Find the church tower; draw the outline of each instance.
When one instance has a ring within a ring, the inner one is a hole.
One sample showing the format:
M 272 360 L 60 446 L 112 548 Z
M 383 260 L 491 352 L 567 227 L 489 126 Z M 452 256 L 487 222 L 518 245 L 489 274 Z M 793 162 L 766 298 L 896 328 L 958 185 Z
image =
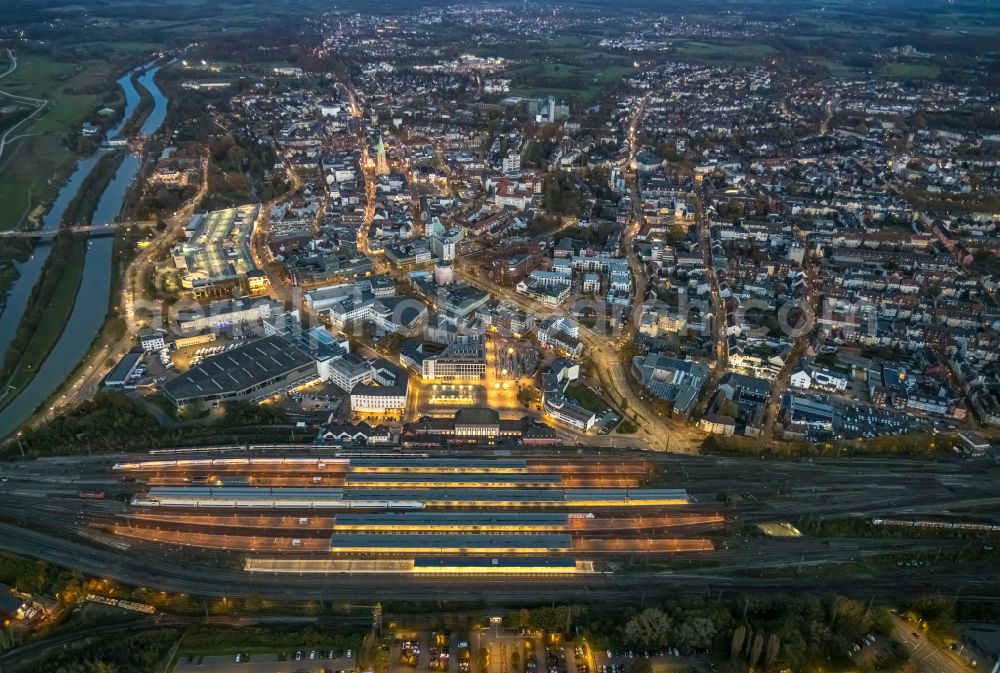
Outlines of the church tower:
M 385 148 L 382 137 L 380 134 L 376 152 L 376 175 L 387 175 L 389 172 Z

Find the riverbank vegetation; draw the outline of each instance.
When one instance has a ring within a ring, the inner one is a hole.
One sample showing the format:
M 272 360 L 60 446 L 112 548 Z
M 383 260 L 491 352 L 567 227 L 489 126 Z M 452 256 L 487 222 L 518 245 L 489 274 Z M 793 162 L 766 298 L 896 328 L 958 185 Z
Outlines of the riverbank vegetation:
M 34 243 L 28 238 L 5 238 L 0 240 L 0 313 L 2 313 L 6 305 L 8 293 L 20 275 L 15 262 L 24 262 L 31 256 Z
M 124 157 L 123 153 L 115 151 L 101 156 L 97 162 L 81 183 L 78 191 L 64 211 L 62 223 L 68 226 L 89 225 L 91 221 L 101 197 L 114 177 Z
M 9 291 L 19 277 L 20 274 L 15 264 L 11 261 L 0 261 L 0 313 L 2 313 L 6 304 L 6 299 Z
M 139 73 L 133 72 L 130 77 L 132 83 L 139 94 L 139 100 L 134 110 L 132 116 L 123 124 L 120 134 L 123 137 L 131 137 L 138 132 L 154 107 L 154 99 L 151 93 L 139 81 Z
M 86 236 L 63 231 L 56 236 L 52 243 L 52 248 L 39 281 L 30 295 L 25 312 L 7 350 L 0 371 L 0 378 L 6 390 L 9 385 L 19 391 L 32 380 L 64 329 L 74 305 L 82 276 L 87 245 Z M 15 396 L 9 395 L 4 398 L 8 404 Z

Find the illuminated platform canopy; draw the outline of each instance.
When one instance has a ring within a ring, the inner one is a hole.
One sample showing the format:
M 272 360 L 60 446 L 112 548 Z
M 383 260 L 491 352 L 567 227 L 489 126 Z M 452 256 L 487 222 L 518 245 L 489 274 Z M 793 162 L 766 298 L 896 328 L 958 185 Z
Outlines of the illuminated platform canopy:
M 265 447 L 272 455 L 243 454 L 229 458 L 187 454 L 119 464 L 113 469 L 135 487 L 131 508 L 110 525 L 116 536 L 170 545 L 232 552 L 257 557 L 246 562 L 247 572 L 408 574 L 424 576 L 527 575 L 566 577 L 594 573 L 595 563 L 636 555 L 697 554 L 711 552 L 715 547 L 707 537 L 685 537 L 685 532 L 723 525 L 723 518 L 700 507 L 688 509 L 691 500 L 684 489 L 643 487 L 656 472 L 649 462 L 640 460 L 550 456 L 524 458 L 412 454 L 289 455 L 280 447 Z
M 484 531 L 559 531 L 568 528 L 570 520 L 570 514 L 527 512 L 503 513 L 474 513 L 422 512 L 413 513 L 393 512 L 366 514 L 338 514 L 333 525 L 333 530 L 414 531 L 465 531 L 469 532 Z
M 434 573 L 463 574 L 566 574 L 582 572 L 593 572 L 593 564 L 589 562 L 581 562 L 569 557 L 527 557 L 523 558 L 509 557 L 424 557 L 414 559 L 412 572 L 430 574 Z
M 493 488 L 528 488 L 540 486 L 547 487 L 556 487 L 562 485 L 562 476 L 552 474 L 510 473 L 489 472 L 485 473 L 449 473 L 445 474 L 397 473 L 384 474 L 356 473 L 347 474 L 346 485 L 357 487 L 383 487 L 430 488 L 459 486 L 464 487 Z
M 362 458 L 350 458 L 349 462 L 353 472 L 396 472 L 419 473 L 471 473 L 475 474 L 501 472 L 509 473 L 529 471 L 526 460 L 511 459 L 497 460 L 461 458 L 457 459 L 437 458 L 401 458 L 397 459 L 387 458 L 370 459 Z
M 516 574 L 553 575 L 590 574 L 595 573 L 594 562 L 565 556 L 551 557 L 523 556 L 457 556 L 423 557 L 408 559 L 357 559 L 353 558 L 313 559 L 249 558 L 245 563 L 244 569 L 248 572 L 263 572 L 272 574 L 293 573 L 298 575 L 343 573 L 358 574 L 440 574 L 512 575 Z
M 443 554 L 524 553 L 551 553 L 572 551 L 573 547 L 571 536 L 567 534 L 541 535 L 471 534 L 440 534 L 342 533 L 336 532 L 331 536 L 330 551 L 337 553 L 389 553 L 412 554 L 428 553 Z
M 271 508 L 422 509 L 430 507 L 465 508 L 489 507 L 502 508 L 541 507 L 626 507 L 687 504 L 689 500 L 686 491 L 679 489 L 484 489 L 476 488 L 430 489 L 366 489 L 211 486 L 182 486 L 178 487 L 151 487 L 146 495 L 135 496 L 133 505 L 152 507 L 198 507 Z

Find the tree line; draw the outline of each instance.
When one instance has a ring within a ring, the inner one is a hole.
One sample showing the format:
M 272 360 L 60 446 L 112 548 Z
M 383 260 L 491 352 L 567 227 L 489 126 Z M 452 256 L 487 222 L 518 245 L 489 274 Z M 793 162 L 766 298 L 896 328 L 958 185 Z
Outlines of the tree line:
M 23 668 L 16 665 L 11 671 L 49 671 L 53 673 L 148 673 L 162 669 L 161 665 L 180 633 L 177 629 L 161 628 L 123 636 L 107 637 L 95 643 L 85 640 L 81 641 L 82 647 L 58 650 L 44 661 L 44 668 L 39 661 L 30 662 Z
M 10 439 L 0 449 L 0 457 L 20 455 L 21 447 L 30 455 L 66 455 L 86 452 L 143 451 L 151 448 L 221 443 L 304 442 L 312 440 L 315 434 L 311 429 L 299 429 L 289 424 L 287 416 L 279 409 L 242 402 L 226 403 L 222 418 L 212 423 L 196 426 L 164 428 L 152 413 L 139 403 L 120 392 L 103 390 L 71 411 L 56 417 L 47 423 L 28 427 L 23 430 L 19 442 Z
M 539 630 L 562 634 L 573 640 L 582 637 L 593 647 L 627 648 L 643 654 L 676 647 L 682 655 L 707 655 L 721 672 L 839 669 L 859 666 L 848 653 L 870 633 L 889 635 L 892 630 L 892 613 L 887 609 L 840 595 L 786 594 L 749 594 L 726 599 L 707 599 L 701 596 L 681 595 L 647 607 L 616 608 L 608 606 L 564 605 L 512 611 L 504 617 L 504 627 L 517 630 Z M 938 596 L 921 596 L 899 606 L 904 616 L 914 622 L 924 620 L 930 633 L 948 637 L 954 634 L 955 610 L 951 600 Z M 904 651 L 891 646 L 872 662 L 861 665 L 863 670 L 900 670 L 908 659 Z

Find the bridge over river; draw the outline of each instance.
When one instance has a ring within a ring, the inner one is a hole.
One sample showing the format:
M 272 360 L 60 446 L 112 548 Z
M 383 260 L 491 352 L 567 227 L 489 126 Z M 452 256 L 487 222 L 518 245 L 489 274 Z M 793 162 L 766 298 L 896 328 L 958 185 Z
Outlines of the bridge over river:
M 153 226 L 155 221 L 123 221 L 113 223 L 75 226 L 33 230 L 8 230 L 0 232 L 0 238 L 23 238 L 46 239 L 52 238 L 62 231 L 70 231 L 76 233 L 88 233 L 92 235 L 111 234 L 120 229 L 132 226 Z

